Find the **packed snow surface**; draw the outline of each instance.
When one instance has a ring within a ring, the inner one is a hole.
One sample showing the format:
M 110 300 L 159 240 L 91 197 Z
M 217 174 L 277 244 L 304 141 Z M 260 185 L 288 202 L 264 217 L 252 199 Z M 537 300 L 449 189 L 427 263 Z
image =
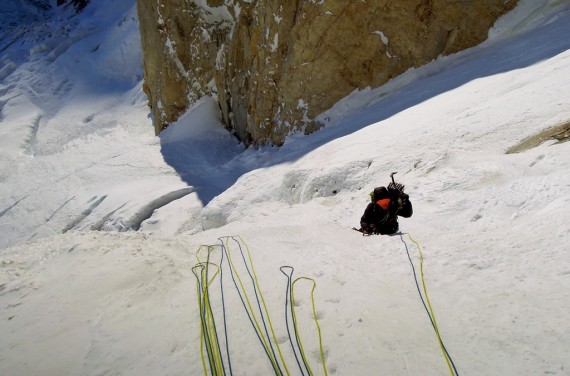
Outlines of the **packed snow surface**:
M 291 322 L 286 319 L 287 278 L 280 269 L 310 278 L 317 284 L 311 299 L 312 281 L 302 278 L 294 287 L 296 320 L 307 363 L 315 374 L 346 375 L 443 375 L 451 372 L 419 292 L 427 291 L 441 338 L 459 375 L 570 375 L 570 225 L 570 143 L 547 138 L 515 154 L 507 150 L 570 120 L 570 2 L 523 0 L 491 30 L 489 40 L 479 46 L 411 70 L 379 88 L 355 91 L 320 117 L 327 127 L 309 136 L 291 134 L 283 147 L 246 148 L 223 128 L 215 101 L 204 97 L 158 137 L 154 135 L 142 83 L 142 61 L 135 1 L 94 1 L 78 16 L 70 8 L 41 7 L 46 2 L 5 0 L 1 3 L 0 63 L 0 375 L 200 375 L 210 368 L 202 342 L 196 265 L 207 260 L 204 245 L 210 245 L 210 300 L 226 374 L 267 375 L 276 373 L 240 299 L 235 278 L 240 277 L 256 311 L 265 305 L 275 334 L 268 342 L 281 352 L 283 373 L 306 374 L 290 344 Z M 400 220 L 401 235 L 364 237 L 354 230 L 375 186 L 386 185 L 394 171 L 396 180 L 405 185 L 414 207 L 414 216 Z M 235 269 L 223 257 L 222 244 L 230 253 Z

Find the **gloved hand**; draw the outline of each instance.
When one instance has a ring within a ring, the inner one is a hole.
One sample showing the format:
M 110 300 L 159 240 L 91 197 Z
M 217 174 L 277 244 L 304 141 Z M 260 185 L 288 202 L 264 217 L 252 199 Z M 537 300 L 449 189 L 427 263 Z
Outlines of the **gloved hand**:
M 389 186 L 388 191 L 391 198 L 395 198 L 399 197 L 399 196 L 402 192 L 395 188 Z
M 397 206 L 397 207 L 396 211 L 398 212 L 408 203 L 409 197 L 408 195 L 402 192 L 401 192 L 395 201 Z

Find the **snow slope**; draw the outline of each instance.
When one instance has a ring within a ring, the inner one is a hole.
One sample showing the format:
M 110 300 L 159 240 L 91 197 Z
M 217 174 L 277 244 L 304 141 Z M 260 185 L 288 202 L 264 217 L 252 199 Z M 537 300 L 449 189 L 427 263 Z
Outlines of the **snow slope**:
M 291 135 L 282 148 L 246 149 L 222 129 L 214 101 L 205 97 L 159 137 L 154 136 L 141 84 L 141 59 L 135 1 L 93 1 L 80 16 L 67 9 L 44 9 L 7 0 L 0 6 L 4 17 L 25 13 L 25 21 L 1 32 L 0 44 L 0 375 L 120 374 L 125 375 L 203 375 L 195 274 L 198 246 L 220 244 L 219 238 L 240 234 L 248 249 L 290 374 L 301 374 L 290 347 L 284 313 L 287 278 L 278 269 L 286 264 L 316 281 L 315 299 L 328 375 L 438 375 L 450 373 L 417 290 L 414 271 L 421 285 L 419 252 L 410 235 L 422 246 L 424 280 L 443 341 L 461 375 L 569 375 L 570 329 L 570 265 L 567 260 L 570 232 L 570 144 L 549 140 L 524 152 L 507 154 L 507 150 L 542 131 L 570 121 L 570 1 L 521 1 L 515 10 L 498 22 L 483 45 L 411 70 L 378 89 L 354 92 L 323 115 L 328 127 L 310 136 Z M 223 359 L 235 375 L 267 375 L 273 372 L 232 284 L 226 263 L 224 275 L 213 282 L 212 306 L 220 334 L 223 314 L 219 289 L 223 280 L 229 354 Z M 373 187 L 387 183 L 393 170 L 414 204 L 414 217 L 400 220 L 402 236 L 365 237 L 350 229 L 357 224 Z M 315 374 L 323 374 L 317 332 L 312 319 L 311 284 L 301 279 L 295 291 L 299 325 L 308 360 Z M 219 261 L 221 248 L 216 247 L 211 257 Z M 230 239 L 236 262 L 239 251 Z

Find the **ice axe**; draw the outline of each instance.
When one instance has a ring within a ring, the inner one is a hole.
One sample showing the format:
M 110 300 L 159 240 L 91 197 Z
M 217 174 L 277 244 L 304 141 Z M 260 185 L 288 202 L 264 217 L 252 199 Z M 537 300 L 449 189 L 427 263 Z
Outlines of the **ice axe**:
M 388 186 L 389 189 L 394 189 L 400 192 L 401 193 L 405 192 L 404 191 L 405 186 L 401 184 L 395 182 L 394 177 L 395 174 L 397 174 L 397 172 L 392 172 L 390 175 L 392 181 Z

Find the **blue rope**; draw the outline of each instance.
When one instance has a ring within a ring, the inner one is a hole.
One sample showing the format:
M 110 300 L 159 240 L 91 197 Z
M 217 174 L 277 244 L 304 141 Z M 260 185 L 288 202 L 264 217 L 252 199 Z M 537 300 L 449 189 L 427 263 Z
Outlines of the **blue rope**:
M 401 240 L 404 244 L 407 254 L 409 260 L 412 268 L 414 278 L 418 293 L 420 297 L 421 301 L 428 316 L 432 326 L 435 331 L 435 325 L 433 319 L 425 302 L 420 288 L 415 269 L 413 262 L 410 255 L 407 243 L 404 240 L 401 231 L 398 235 L 400 236 Z M 459 376 L 455 365 L 444 344 L 442 340 L 440 339 L 443 348 L 445 352 L 453 367 L 455 374 Z
M 280 373 L 280 374 L 284 374 L 283 373 L 279 365 L 278 359 L 275 353 L 274 347 L 273 347 L 267 327 L 264 313 L 263 312 L 258 294 L 257 287 L 255 283 L 255 280 L 248 266 L 241 244 L 234 236 L 231 236 L 231 239 L 235 241 L 238 246 L 247 272 L 250 277 L 252 284 L 257 303 L 263 325 L 268 341 L 270 348 Z
M 292 288 L 292 277 L 294 270 L 294 268 L 290 266 L 281 266 L 280 271 L 285 275 L 287 279 L 287 283 L 285 305 L 285 317 L 286 327 L 289 339 L 297 364 L 303 376 L 306 375 L 299 361 L 295 347 L 292 338 L 289 327 L 289 303 L 291 306 L 291 318 L 294 323 L 294 316 L 292 313 L 292 309 L 293 309 L 291 300 Z M 305 367 L 307 367 L 302 351 L 299 350 L 304 363 Z M 288 268 L 292 270 L 290 274 L 285 273 L 284 268 Z M 296 336 L 297 347 L 299 348 L 298 338 Z M 294 329 L 296 330 L 295 324 Z
M 220 267 L 220 286 L 221 296 L 222 310 L 224 327 L 224 331 L 226 348 L 226 352 L 228 360 L 229 370 L 230 375 L 233 375 L 231 360 L 230 354 L 227 324 L 225 304 L 223 285 L 223 268 L 224 254 L 223 247 L 221 252 Z
M 204 290 L 202 280 L 203 276 L 202 275 L 205 266 L 201 264 L 192 268 L 192 273 L 196 276 L 198 284 L 199 289 L 202 294 L 199 300 L 199 305 L 201 324 L 203 333 L 207 333 L 207 329 L 205 309 L 204 299 L 203 292 Z M 212 358 L 211 351 L 212 353 L 211 345 L 208 335 L 204 334 L 204 340 L 209 363 L 210 365 L 210 369 L 213 369 L 212 362 Z M 194 269 L 200 268 L 200 276 L 198 276 Z
M 271 355 L 270 355 L 261 338 L 261 336 L 257 329 L 256 330 L 255 324 L 248 309 L 244 299 L 241 293 L 232 268 L 230 264 L 230 275 L 235 286 L 237 292 L 245 311 L 247 316 L 262 347 L 268 358 L 271 359 Z M 221 238 L 219 238 L 223 252 L 226 254 L 226 257 L 229 257 L 227 253 L 228 252 Z M 275 372 L 279 375 L 279 374 L 283 374 L 280 368 L 276 369 L 274 365 L 273 367 Z
M 210 257 L 212 250 L 215 247 L 211 246 L 208 246 L 208 252 L 206 262 L 206 284 L 208 280 L 208 274 L 210 262 Z M 218 349 L 218 353 L 221 354 L 221 349 L 220 347 L 218 334 L 215 321 L 216 320 L 212 320 L 213 328 L 216 335 L 216 342 Z M 223 359 L 224 358 L 220 356 L 220 360 L 222 365 L 222 369 L 224 376 L 226 375 L 225 368 Z M 213 312 L 210 301 L 208 298 L 207 302 L 210 312 Z M 206 288 L 206 290 L 209 290 L 209 287 L 207 283 Z M 224 324 L 225 326 L 225 322 L 224 320 Z M 209 296 L 209 291 L 208 294 Z

